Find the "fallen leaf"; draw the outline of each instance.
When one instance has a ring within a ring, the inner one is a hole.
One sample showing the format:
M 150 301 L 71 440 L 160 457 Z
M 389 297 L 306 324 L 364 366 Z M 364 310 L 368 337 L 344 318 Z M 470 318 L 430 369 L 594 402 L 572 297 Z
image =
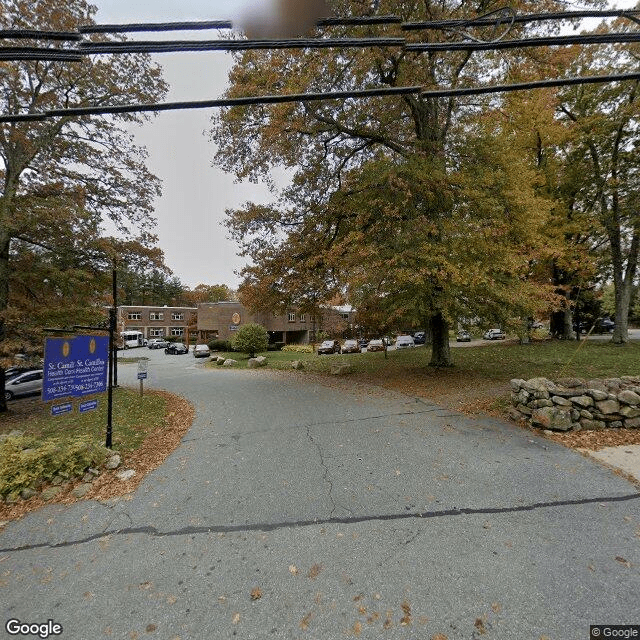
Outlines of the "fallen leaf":
M 307 577 L 311 579 L 315 579 L 321 571 L 322 569 L 322 565 L 314 564 L 310 569 Z
M 232 624 L 236 625 L 237 624 L 240 622 L 240 616 L 239 612 L 235 612 L 232 618 Z
M 289 572 L 294 575 L 297 575 L 298 571 L 297 567 L 296 566 L 292 564 L 293 565 L 289 565 Z
M 620 562 L 620 563 L 625 565 L 628 569 L 629 568 L 632 566 L 631 563 L 622 557 L 618 556 L 615 557 L 616 561 Z
M 299 625 L 302 630 L 307 630 L 310 622 L 313 616 L 313 615 L 312 611 L 304 616 Z
M 148 633 L 154 632 L 157 628 L 157 626 L 156 625 L 151 623 L 152 624 L 147 625 L 146 629 L 144 630 Z
M 401 608 L 404 614 L 404 615 L 401 619 L 400 623 L 403 627 L 411 624 L 411 609 L 409 604 L 405 601 L 401 604 Z
M 474 625 L 480 634 L 485 634 L 486 632 L 486 628 L 484 622 L 482 618 L 477 618 L 475 622 L 474 621 Z
M 262 592 L 260 588 L 256 587 L 251 591 L 251 599 L 253 600 L 257 600 L 261 598 L 262 596 Z
M 493 602 L 491 606 L 492 610 L 496 613 L 498 613 L 501 611 L 501 607 L 500 603 L 496 602 Z
M 362 630 L 362 626 L 360 622 L 358 621 L 354 624 L 353 629 L 353 631 L 354 635 L 359 636 Z

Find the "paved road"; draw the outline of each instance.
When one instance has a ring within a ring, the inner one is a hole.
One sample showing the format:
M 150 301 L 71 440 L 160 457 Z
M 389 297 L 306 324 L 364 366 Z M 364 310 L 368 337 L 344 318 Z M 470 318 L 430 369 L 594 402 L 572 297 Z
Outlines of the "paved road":
M 640 623 L 640 495 L 636 486 L 578 454 L 496 420 L 469 418 L 414 398 L 390 392 L 331 388 L 303 379 L 261 371 L 205 370 L 191 357 L 144 351 L 151 358 L 149 383 L 188 396 L 197 408 L 197 419 L 180 446 L 161 467 L 147 477 L 132 499 L 103 504 L 88 501 L 65 507 L 53 505 L 8 526 L 0 536 L 0 574 L 4 619 L 62 624 L 64 639 L 303 639 L 521 639 L 581 640 L 589 638 L 589 623 Z M 120 382 L 135 384 L 135 366 L 120 367 Z

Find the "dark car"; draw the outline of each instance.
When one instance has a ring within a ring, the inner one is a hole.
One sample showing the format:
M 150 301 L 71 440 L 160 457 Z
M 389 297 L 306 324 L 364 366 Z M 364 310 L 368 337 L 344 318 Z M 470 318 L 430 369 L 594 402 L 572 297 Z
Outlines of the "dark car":
M 24 372 L 18 375 L 5 382 L 5 399 L 10 400 L 16 397 L 35 394 L 42 392 L 43 382 L 43 369 Z
M 471 341 L 471 337 L 468 331 L 461 331 L 457 333 L 456 341 L 459 342 L 469 342 Z
M 167 348 L 170 344 L 168 341 L 161 338 L 157 338 L 149 341 L 147 345 L 149 349 L 156 349 Z
M 413 339 L 414 337 L 414 342 L 416 345 L 421 344 L 425 344 L 426 339 L 426 335 L 424 331 L 420 331 L 415 333 L 414 332 Z
M 341 348 L 339 340 L 325 340 L 318 348 L 318 355 L 325 354 L 341 353 Z
M 341 348 L 341 353 L 361 353 L 361 348 L 357 340 L 351 339 L 350 340 L 346 340 L 343 344 Z
M 366 338 L 363 338 L 359 339 L 358 343 L 361 348 L 366 348 L 368 345 L 368 341 Z
M 579 323 L 579 329 L 581 334 L 593 333 L 598 334 L 609 333 L 613 333 L 615 326 L 615 322 L 609 318 L 600 318 L 593 321 L 584 321 Z M 574 330 L 578 332 L 578 327 L 574 324 Z
M 165 354 L 172 354 L 174 355 L 187 354 L 189 350 L 188 346 L 181 343 L 170 343 L 165 349 Z

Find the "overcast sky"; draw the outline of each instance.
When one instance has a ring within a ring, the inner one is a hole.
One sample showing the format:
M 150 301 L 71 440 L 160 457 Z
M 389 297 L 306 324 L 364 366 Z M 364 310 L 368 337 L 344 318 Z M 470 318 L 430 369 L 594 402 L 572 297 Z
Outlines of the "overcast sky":
M 149 169 L 163 181 L 163 195 L 156 203 L 157 230 L 160 247 L 164 250 L 166 263 L 183 283 L 193 288 L 199 283 L 226 284 L 234 288 L 240 283 L 234 272 L 244 266 L 244 260 L 236 256 L 236 244 L 227 239 L 227 229 L 222 225 L 225 209 L 238 206 L 247 201 L 268 202 L 272 199 L 266 187 L 249 183 L 235 184 L 233 178 L 211 164 L 215 148 L 202 133 L 208 129 L 213 109 L 165 112 L 135 131 L 138 143 L 146 146 L 149 152 Z M 270 0 L 92 0 L 98 8 L 97 23 L 159 22 L 228 19 L 236 21 L 249 9 L 254 13 L 264 12 Z M 214 99 L 221 97 L 227 85 L 227 75 L 231 65 L 231 56 L 224 52 L 158 54 L 153 58 L 163 65 L 170 91 L 166 101 Z M 180 32 L 148 35 L 153 38 L 184 39 L 190 36 L 202 39 L 218 38 L 216 30 L 190 33 Z M 607 4 L 623 8 L 633 7 L 634 0 L 621 0 Z M 131 34 L 131 38 L 142 38 L 142 34 Z M 578 2 L 569 4 L 568 8 L 580 6 Z
M 238 206 L 248 200 L 268 202 L 272 200 L 266 187 L 247 183 L 234 184 L 233 177 L 210 165 L 216 149 L 202 133 L 208 129 L 213 109 L 162 112 L 150 122 L 135 130 L 136 139 L 149 150 L 149 169 L 163 181 L 163 196 L 156 202 L 157 232 L 166 263 L 183 283 L 193 288 L 199 283 L 226 284 L 235 288 L 240 281 L 234 273 L 244 265 L 244 260 L 236 257 L 237 247 L 227 236 L 226 228 L 221 225 L 226 208 Z M 166 22 L 223 19 L 237 19 L 244 7 L 260 4 L 263 0 L 179 0 L 92 0 L 98 8 L 97 23 Z M 167 101 L 211 99 L 221 97 L 227 85 L 227 75 L 231 65 L 231 56 L 223 52 L 175 53 L 153 55 L 155 61 L 162 63 L 170 90 Z M 192 36 L 202 39 L 217 39 L 219 31 L 177 32 L 147 36 L 159 39 L 183 39 Z M 131 34 L 129 38 L 142 38 L 142 34 Z

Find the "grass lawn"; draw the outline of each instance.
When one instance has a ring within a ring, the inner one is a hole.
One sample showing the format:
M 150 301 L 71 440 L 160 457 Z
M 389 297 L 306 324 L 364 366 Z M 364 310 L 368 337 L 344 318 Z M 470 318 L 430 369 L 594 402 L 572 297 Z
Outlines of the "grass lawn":
M 39 396 L 9 403 L 9 413 L 4 415 L 0 428 L 0 433 L 7 433 L 16 429 L 22 431 L 27 435 L 45 439 L 52 437 L 67 437 L 73 439 L 79 436 L 90 436 L 93 440 L 104 443 L 106 436 L 107 414 L 107 395 L 98 395 L 98 409 L 80 414 L 76 408 L 73 412 L 54 417 L 50 415 L 50 406 L 41 402 Z M 166 415 L 167 405 L 165 396 L 148 392 L 141 399 L 138 391 L 124 388 L 116 388 L 113 392 L 113 448 L 124 453 L 137 449 L 148 433 L 163 424 Z
M 294 360 L 302 361 L 307 372 L 328 373 L 332 363 L 337 361 L 351 363 L 355 375 L 382 378 L 391 373 L 430 375 L 437 377 L 464 374 L 496 382 L 508 382 L 511 378 L 554 377 L 577 377 L 590 378 L 640 374 L 640 342 L 631 342 L 624 346 L 615 345 L 607 341 L 541 341 L 526 345 L 502 343 L 471 347 L 452 348 L 453 367 L 449 369 L 434 369 L 429 367 L 430 347 L 388 352 L 386 360 L 384 352 L 319 356 L 315 353 L 269 352 L 262 354 L 267 357 L 269 367 L 273 369 L 288 370 Z M 236 353 L 213 354 L 238 360 L 240 367 L 246 367 L 248 356 Z

